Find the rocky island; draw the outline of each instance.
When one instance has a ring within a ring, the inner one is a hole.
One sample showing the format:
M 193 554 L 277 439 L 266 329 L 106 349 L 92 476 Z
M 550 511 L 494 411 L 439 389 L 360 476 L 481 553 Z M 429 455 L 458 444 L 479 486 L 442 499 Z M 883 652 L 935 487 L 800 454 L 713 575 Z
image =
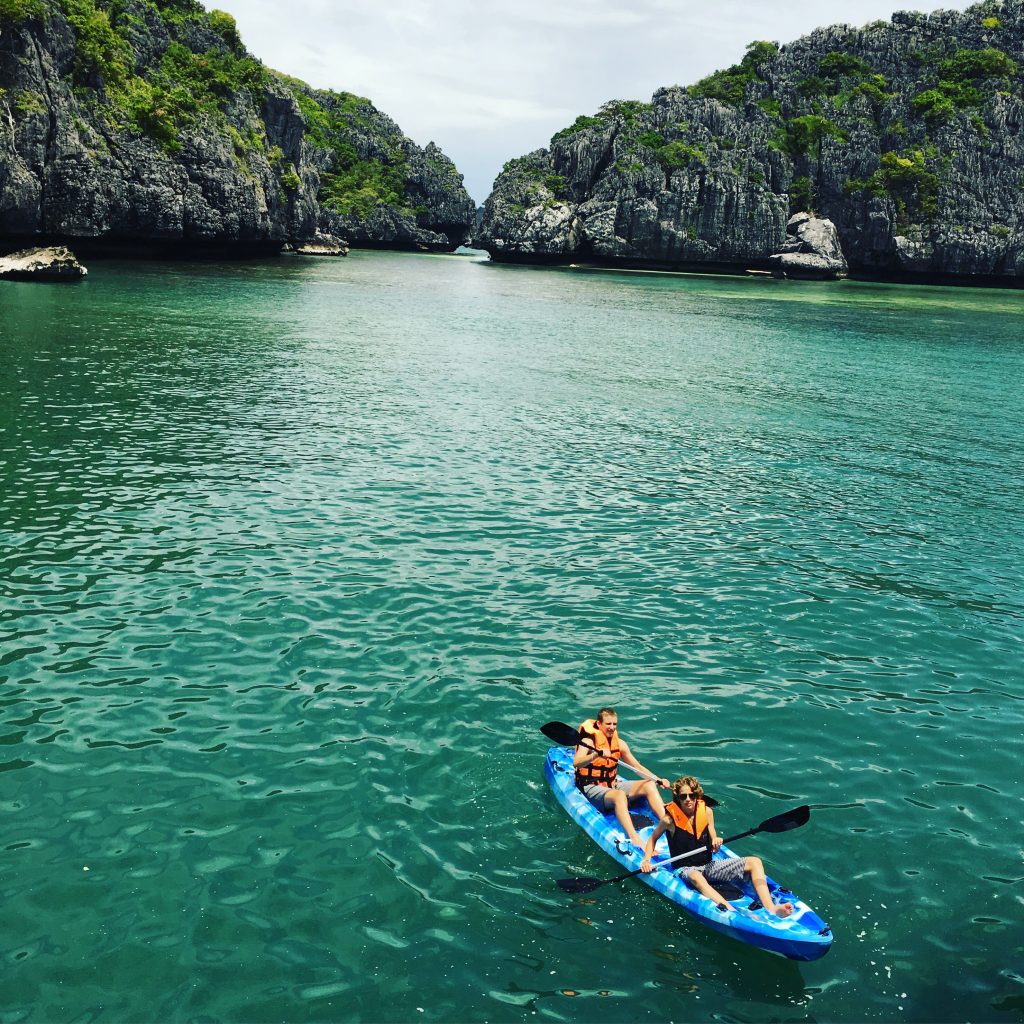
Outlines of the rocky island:
M 433 143 L 421 149 L 365 97 L 319 90 L 267 68 L 246 51 L 230 14 L 205 10 L 197 0 L 0 0 L 0 253 L 39 245 L 70 244 L 78 254 L 116 254 L 232 256 L 273 254 L 283 250 L 344 252 L 344 239 L 353 245 L 408 249 L 452 250 L 466 239 L 475 220 L 475 207 L 453 163 Z
M 649 102 L 613 100 L 554 135 L 548 147 L 507 162 L 488 199 L 475 242 L 497 260 L 540 263 L 591 262 L 612 265 L 704 270 L 846 273 L 873 279 L 1020 285 L 1024 280 L 1024 5 L 1021 0 L 990 0 L 962 12 L 901 13 L 858 29 L 844 25 L 822 28 L 786 46 L 764 41 L 751 43 L 740 63 L 688 87 L 661 88 Z

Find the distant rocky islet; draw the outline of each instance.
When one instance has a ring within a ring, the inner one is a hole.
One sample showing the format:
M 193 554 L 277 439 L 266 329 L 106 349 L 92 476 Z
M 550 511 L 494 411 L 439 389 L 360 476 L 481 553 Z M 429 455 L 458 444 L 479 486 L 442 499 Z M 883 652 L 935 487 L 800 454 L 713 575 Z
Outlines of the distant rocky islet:
M 857 276 L 892 280 L 1019 285 L 1024 277 L 1024 87 L 1024 6 L 1020 0 L 991 0 L 962 12 L 900 13 L 862 28 L 829 26 L 781 48 L 770 42 L 752 43 L 741 63 L 691 86 L 660 89 L 649 103 L 610 100 L 595 116 L 584 116 L 552 138 L 550 146 L 507 162 L 489 197 L 475 242 L 498 260 L 525 263 L 594 262 L 609 265 L 729 271 L 751 268 L 801 276 Z
M 477 211 L 453 162 L 433 143 L 421 149 L 366 98 L 321 90 L 267 68 L 245 51 L 231 16 L 187 0 L 0 0 L 0 252 L 48 243 L 69 244 L 80 254 L 233 257 L 293 251 L 343 253 L 349 244 L 417 250 L 451 250 L 467 239 Z

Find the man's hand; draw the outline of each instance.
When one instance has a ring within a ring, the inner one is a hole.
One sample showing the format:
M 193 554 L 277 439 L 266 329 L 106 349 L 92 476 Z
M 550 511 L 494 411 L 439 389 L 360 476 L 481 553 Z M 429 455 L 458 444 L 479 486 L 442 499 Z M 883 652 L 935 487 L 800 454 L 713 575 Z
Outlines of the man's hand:
M 650 856 L 645 856 L 641 864 L 641 871 L 646 874 L 647 873 L 651 873 L 653 869 Z
M 723 844 L 723 840 L 719 837 L 715 836 L 712 840 L 712 853 L 716 852 L 720 849 Z

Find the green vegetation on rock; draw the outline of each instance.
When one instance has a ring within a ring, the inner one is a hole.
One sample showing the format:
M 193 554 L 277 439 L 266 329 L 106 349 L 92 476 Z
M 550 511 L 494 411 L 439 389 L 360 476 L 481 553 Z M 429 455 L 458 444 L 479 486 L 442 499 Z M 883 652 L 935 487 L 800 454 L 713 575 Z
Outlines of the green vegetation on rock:
M 131 75 L 132 51 L 126 40 L 114 30 L 107 10 L 96 6 L 95 0 L 60 0 L 62 8 L 75 34 L 75 57 L 73 73 L 75 82 L 81 86 L 123 88 Z
M 695 163 L 702 165 L 707 163 L 707 155 L 701 147 L 679 140 L 675 140 L 664 145 L 657 150 L 657 157 L 662 167 L 668 171 L 688 167 Z
M 223 48 L 198 53 L 179 41 L 171 41 L 156 64 L 138 75 L 135 71 L 135 56 L 127 34 L 136 19 L 122 3 L 99 0 L 60 0 L 60 5 L 75 35 L 74 80 L 79 88 L 94 93 L 108 104 L 113 120 L 130 125 L 159 144 L 169 154 L 180 150 L 179 133 L 195 124 L 204 115 L 226 125 L 224 114 L 238 92 L 248 89 L 256 99 L 270 78 L 263 64 L 245 55 L 231 17 L 220 12 L 207 13 L 200 5 L 183 0 L 172 4 L 137 0 L 163 19 L 168 28 L 179 30 L 190 20 L 226 39 Z
M 627 127 L 634 126 L 639 118 L 650 111 L 650 104 L 634 100 L 611 100 L 602 105 L 598 112 L 598 118 L 607 121 L 621 119 Z
M 830 138 L 840 142 L 846 142 L 846 134 L 840 128 L 827 118 L 816 114 L 808 114 L 795 117 L 786 122 L 780 140 L 780 148 L 794 156 L 810 153 L 815 147 L 820 147 L 824 140 Z
M 796 92 L 800 97 L 807 98 L 812 98 L 827 95 L 833 86 L 825 78 L 819 75 L 812 75 L 798 82 L 796 86 Z
M 915 209 L 926 222 L 932 220 L 938 212 L 937 198 L 939 181 L 939 175 L 935 168 L 939 156 L 934 146 L 926 146 L 912 151 L 904 156 L 890 150 L 882 155 L 879 168 L 866 180 L 849 180 L 846 184 L 846 192 L 865 191 L 877 198 L 887 198 L 893 201 L 901 221 L 905 224 L 908 212 Z
M 646 113 L 650 110 L 650 105 L 637 100 L 612 100 L 603 104 L 595 116 L 579 115 L 571 125 L 554 134 L 550 139 L 551 146 L 592 129 L 606 130 L 609 125 L 617 120 L 623 122 L 626 127 L 631 127 Z
M 245 51 L 237 27 L 235 19 L 226 12 L 214 9 L 210 11 L 209 20 L 211 29 L 219 35 L 235 54 L 240 55 Z
M 960 50 L 937 63 L 938 81 L 936 85 L 917 94 L 912 100 L 913 109 L 928 125 L 937 126 L 948 122 L 961 110 L 981 106 L 996 89 L 1016 76 L 1018 69 L 1016 62 L 1002 51 L 994 48 L 987 48 L 982 50 Z
M 308 126 L 308 137 L 314 145 L 331 153 L 333 157 L 332 167 L 322 172 L 319 199 L 328 208 L 342 215 L 364 220 L 381 204 L 411 213 L 415 212 L 408 206 L 405 182 L 408 171 L 407 159 L 396 141 L 386 154 L 372 156 L 360 150 L 359 141 L 367 139 L 370 130 L 372 106 L 368 99 L 353 94 L 313 91 L 293 81 L 293 92 Z
M 0 0 L 0 28 L 19 25 L 31 20 L 41 21 L 45 18 L 46 10 L 43 0 Z
M 42 94 L 32 90 L 23 90 L 13 97 L 14 109 L 22 116 L 42 115 L 47 113 L 46 99 Z
M 689 166 L 695 163 L 702 165 L 707 163 L 707 154 L 702 147 L 680 140 L 667 141 L 661 133 L 653 130 L 646 130 L 635 137 L 637 143 L 653 151 L 662 168 L 669 172 Z M 721 139 L 720 148 L 729 148 L 729 142 Z
M 836 80 L 845 76 L 855 75 L 859 77 L 870 72 L 870 65 L 864 60 L 850 53 L 839 51 L 831 51 L 819 61 L 819 74 L 827 79 Z
M 810 180 L 806 175 L 793 180 L 789 190 L 789 214 L 812 211 L 813 205 L 813 187 Z
M 559 141 L 567 139 L 581 132 L 594 128 L 603 128 L 607 126 L 607 122 L 604 118 L 584 115 L 579 115 L 573 123 L 573 124 L 555 134 L 550 140 L 552 145 Z
M 748 45 L 745 55 L 740 63 L 722 71 L 716 72 L 695 84 L 689 90 L 692 95 L 710 98 L 732 106 L 738 106 L 743 103 L 747 86 L 760 78 L 759 69 L 778 57 L 778 47 L 774 42 L 756 41 Z

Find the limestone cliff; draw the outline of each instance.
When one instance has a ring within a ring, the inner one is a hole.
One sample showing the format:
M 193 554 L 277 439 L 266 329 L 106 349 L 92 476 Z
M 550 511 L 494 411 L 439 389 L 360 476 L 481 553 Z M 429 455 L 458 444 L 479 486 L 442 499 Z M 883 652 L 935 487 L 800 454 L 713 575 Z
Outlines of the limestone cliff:
M 964 12 L 896 13 L 890 22 L 823 28 L 789 45 L 754 42 L 740 63 L 689 87 L 661 88 L 649 102 L 613 101 L 554 136 L 549 147 L 508 162 L 488 199 L 476 242 L 498 260 L 537 262 L 578 260 L 705 269 L 768 268 L 771 255 L 790 251 L 786 225 L 792 212 L 811 210 L 833 222 L 851 273 L 882 278 L 1019 283 L 1024 279 L 1024 92 L 1024 1 L 990 0 Z
M 465 239 L 476 211 L 453 164 L 432 144 L 421 150 L 367 100 L 348 94 L 313 90 L 300 81 L 271 71 L 245 51 L 230 15 L 205 9 L 195 0 L 0 0 L 0 251 L 47 241 L 69 242 L 79 251 L 236 254 L 277 252 L 284 245 L 344 234 L 353 244 L 405 248 L 453 249 Z

